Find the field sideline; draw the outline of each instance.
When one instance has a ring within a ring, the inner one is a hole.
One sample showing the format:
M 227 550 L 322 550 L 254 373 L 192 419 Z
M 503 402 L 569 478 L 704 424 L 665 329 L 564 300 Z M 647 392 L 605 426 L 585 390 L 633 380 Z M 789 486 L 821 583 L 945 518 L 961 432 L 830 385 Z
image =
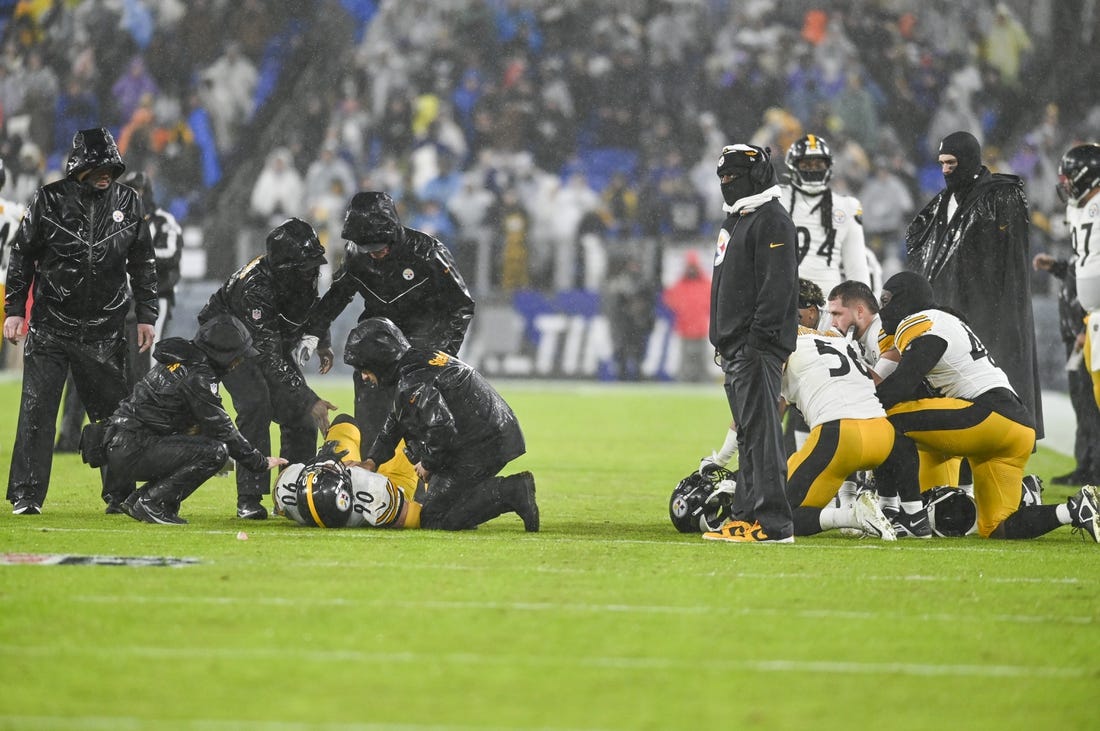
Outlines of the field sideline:
M 216 477 L 183 506 L 190 526 L 164 528 L 102 513 L 97 476 L 72 455 L 57 456 L 44 515 L 20 519 L 0 510 L 0 553 L 173 557 L 198 561 L 181 567 L 0 566 L 0 729 L 331 731 L 615 730 L 708 728 L 1077 729 L 1096 729 L 1100 630 L 1100 547 L 1063 528 L 1039 540 L 1003 544 L 974 538 L 890 544 L 823 534 L 786 546 L 730 546 L 677 534 L 667 520 L 667 500 L 674 484 L 720 441 L 729 418 L 720 387 L 626 387 L 591 384 L 531 385 L 502 381 L 497 385 L 517 410 L 530 451 L 512 467 L 535 472 L 544 530 L 526 535 L 514 514 L 464 533 L 311 530 L 280 520 L 246 524 L 233 518 L 233 481 Z M 0 470 L 7 474 L 18 406 L 19 381 L 0 378 Z M 1042 447 L 1028 468 L 1045 479 L 1069 470 L 1070 458 Z M 351 406 L 351 388 L 345 379 L 323 379 L 320 393 L 337 404 Z M 1044 502 L 1064 501 L 1070 489 L 1048 487 Z

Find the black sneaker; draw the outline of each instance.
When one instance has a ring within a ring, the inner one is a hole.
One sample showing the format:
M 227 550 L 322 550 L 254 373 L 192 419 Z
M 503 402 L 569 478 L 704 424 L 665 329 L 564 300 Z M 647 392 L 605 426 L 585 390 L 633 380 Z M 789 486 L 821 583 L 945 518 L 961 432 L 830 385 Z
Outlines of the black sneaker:
M 922 508 L 917 513 L 908 513 L 904 510 L 900 510 L 890 518 L 897 538 L 903 538 L 912 537 L 922 539 L 930 539 L 933 535 L 926 509 Z
M 1037 475 L 1029 474 L 1022 477 L 1022 493 L 1020 507 L 1042 505 L 1042 494 L 1044 487 L 1041 479 Z
M 142 494 L 139 490 L 135 490 L 122 502 L 121 506 L 124 512 L 132 517 L 134 517 L 132 512 L 135 504 L 142 496 Z
M 525 531 L 530 532 L 538 532 L 540 528 L 540 516 L 536 498 L 535 482 L 532 473 L 528 471 L 509 476 L 518 483 L 515 487 L 511 502 L 513 509 L 523 520 Z
M 106 503 L 105 514 L 109 515 L 120 514 L 129 514 L 129 510 L 127 508 L 127 502 L 129 499 L 129 495 L 125 498 L 120 498 L 116 496 L 112 496 L 107 499 Z
M 41 505 L 33 499 L 27 498 L 19 498 L 13 502 L 12 515 L 37 515 L 41 514 Z
M 135 519 L 146 523 L 166 525 L 180 525 L 187 524 L 186 520 L 175 514 L 167 512 L 162 504 L 150 501 L 145 498 L 139 498 L 134 504 L 129 514 Z
M 260 496 L 244 496 L 238 497 L 237 508 L 237 518 L 249 520 L 266 520 L 268 517 L 268 512 L 262 504 Z
M 1072 497 L 1068 498 L 1067 503 L 1071 517 L 1071 524 L 1075 532 L 1080 531 L 1087 536 L 1094 542 L 1100 543 L 1100 500 L 1098 487 L 1086 485 Z

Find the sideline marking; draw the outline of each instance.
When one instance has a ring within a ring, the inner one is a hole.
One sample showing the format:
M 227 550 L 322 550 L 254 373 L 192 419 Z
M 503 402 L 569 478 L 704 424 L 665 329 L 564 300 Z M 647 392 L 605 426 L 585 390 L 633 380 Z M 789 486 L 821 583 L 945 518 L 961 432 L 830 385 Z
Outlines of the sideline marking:
M 68 566 L 77 565 L 148 567 L 177 567 L 197 564 L 201 562 L 196 558 L 159 557 L 153 556 L 134 557 L 97 555 L 16 553 L 0 553 L 0 565 L 26 565 L 49 566 L 64 565 Z

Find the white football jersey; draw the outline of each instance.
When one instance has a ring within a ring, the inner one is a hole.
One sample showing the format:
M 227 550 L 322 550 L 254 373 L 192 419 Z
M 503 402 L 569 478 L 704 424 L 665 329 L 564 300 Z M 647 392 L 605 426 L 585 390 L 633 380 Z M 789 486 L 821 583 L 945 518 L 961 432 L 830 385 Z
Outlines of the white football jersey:
M 881 354 L 880 349 L 880 337 L 882 334 L 882 327 L 880 315 L 876 314 L 863 335 L 863 336 L 857 339 L 858 345 L 858 350 L 864 362 L 869 366 L 874 366 L 877 362 Z
M 349 469 L 352 481 L 351 500 L 351 513 L 346 527 L 360 527 L 365 525 L 375 527 L 386 527 L 395 522 L 405 498 L 399 488 L 383 475 L 353 465 Z M 305 466 L 299 462 L 288 466 L 280 475 L 273 491 L 274 511 L 302 525 L 314 525 L 311 521 L 304 518 L 298 496 L 298 478 Z
M 18 230 L 24 211 L 22 206 L 7 200 L 0 198 L 0 289 L 6 284 L 8 266 L 10 258 L 10 245 Z
M 1082 207 L 1068 205 L 1066 211 L 1066 220 L 1070 233 L 1076 267 L 1078 298 L 1083 308 L 1090 312 L 1100 309 L 1100 194 L 1090 200 Z
M 819 286 L 826 297 L 833 288 L 843 280 L 855 280 L 871 285 L 862 222 L 862 210 L 860 202 L 852 196 L 832 193 L 832 233 L 828 232 L 822 224 L 820 206 L 826 194 L 810 196 L 788 185 L 783 185 L 779 199 L 788 210 L 796 227 L 799 261 L 798 276 L 812 281 Z M 792 211 L 792 190 L 794 202 Z
M 811 428 L 826 422 L 841 419 L 863 419 L 886 416 L 885 412 L 876 395 L 875 387 L 867 367 L 857 351 L 857 345 L 846 337 L 800 328 L 795 349 L 787 361 L 782 380 L 782 396 L 787 402 L 797 406 Z
M 984 345 L 966 324 L 956 316 L 938 309 L 931 309 L 915 313 L 902 320 L 894 334 L 894 341 L 903 359 L 906 350 L 916 338 L 928 334 L 940 337 L 947 342 L 947 348 L 937 364 L 926 375 L 927 382 L 942 395 L 953 398 L 972 399 L 994 388 L 1004 388 L 1013 390 L 1006 375 L 993 361 Z

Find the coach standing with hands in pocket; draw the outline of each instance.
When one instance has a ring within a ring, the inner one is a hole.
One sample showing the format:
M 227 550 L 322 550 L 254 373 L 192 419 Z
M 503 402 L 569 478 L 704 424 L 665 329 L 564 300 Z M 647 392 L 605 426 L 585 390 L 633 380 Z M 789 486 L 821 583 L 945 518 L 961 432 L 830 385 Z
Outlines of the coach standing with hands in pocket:
M 731 520 L 718 531 L 703 534 L 705 539 L 741 543 L 791 543 L 794 533 L 791 509 L 786 498 L 786 461 L 779 410 L 782 365 L 796 346 L 798 284 L 795 224 L 778 199 L 780 192 L 767 149 L 738 143 L 723 148 L 717 168 L 727 215 L 718 237 L 712 278 L 710 340 L 721 356 L 726 374 L 725 387 L 737 434 L 740 457 L 740 475 Z

